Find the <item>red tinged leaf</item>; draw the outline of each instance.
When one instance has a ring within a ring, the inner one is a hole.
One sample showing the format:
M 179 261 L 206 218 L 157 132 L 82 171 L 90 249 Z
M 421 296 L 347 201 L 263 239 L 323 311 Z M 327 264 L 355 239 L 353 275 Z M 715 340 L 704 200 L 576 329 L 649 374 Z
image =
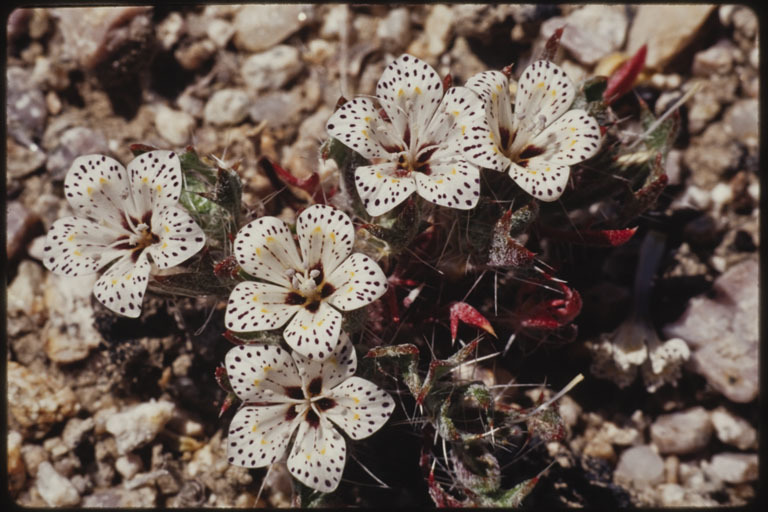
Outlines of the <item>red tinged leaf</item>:
M 157 148 L 148 145 L 142 144 L 131 144 L 129 147 L 130 151 L 132 152 L 134 156 L 138 156 L 142 154 L 147 152 L 156 150 Z
M 406 356 L 419 356 L 419 350 L 415 345 L 409 344 L 401 344 L 403 345 L 389 346 L 382 346 L 373 348 L 368 351 L 364 357 L 367 358 L 390 357 Z
M 559 48 L 560 44 L 560 40 L 565 27 L 561 27 L 554 31 L 554 32 L 547 41 L 544 49 L 540 58 L 543 60 L 553 61 Z
M 234 256 L 230 256 L 215 264 L 213 272 L 218 277 L 229 277 L 236 278 L 239 272 L 240 268 Z
M 442 84 L 444 93 L 445 92 L 453 86 L 453 80 L 451 75 L 447 74 L 443 79 Z
M 458 325 L 459 321 L 484 330 L 495 337 L 497 337 L 489 321 L 472 306 L 463 302 L 454 302 L 450 308 L 450 325 L 452 340 L 454 343 L 457 336 Z
M 219 366 L 215 368 L 215 379 L 220 388 L 228 393 L 233 391 L 229 381 L 225 366 Z
M 515 64 L 510 64 L 506 66 L 505 66 L 501 69 L 501 73 L 505 75 L 508 79 L 512 77 L 512 72 L 514 65 Z
M 344 105 L 347 101 L 345 97 L 341 96 L 338 98 L 334 111 Z
M 274 162 L 270 161 L 275 171 L 280 178 L 288 184 L 298 187 L 313 195 L 319 181 L 319 176 L 313 173 L 313 174 L 306 178 L 302 179 L 297 178 L 289 171 L 283 168 Z
M 538 227 L 541 235 L 561 241 L 581 245 L 600 247 L 616 247 L 622 245 L 632 238 L 638 227 L 633 228 L 612 230 L 581 230 L 577 231 L 561 230 L 543 225 Z
M 247 340 L 242 339 L 238 337 L 232 332 L 228 330 L 226 330 L 222 335 L 222 336 L 234 345 L 241 345 L 247 343 Z
M 631 90 L 639 74 L 645 66 L 645 62 L 647 51 L 646 45 L 643 45 L 638 51 L 617 70 L 610 77 L 603 95 L 604 102 L 609 105 L 616 100 Z
M 237 399 L 236 395 L 230 392 L 225 398 L 219 411 L 219 418 L 228 410 Z
M 562 283 L 557 283 L 565 297 L 538 303 L 527 311 L 524 318 L 520 322 L 520 326 L 525 328 L 549 330 L 557 329 L 573 321 L 580 312 L 582 305 L 582 300 L 579 293 L 575 290 L 568 287 Z

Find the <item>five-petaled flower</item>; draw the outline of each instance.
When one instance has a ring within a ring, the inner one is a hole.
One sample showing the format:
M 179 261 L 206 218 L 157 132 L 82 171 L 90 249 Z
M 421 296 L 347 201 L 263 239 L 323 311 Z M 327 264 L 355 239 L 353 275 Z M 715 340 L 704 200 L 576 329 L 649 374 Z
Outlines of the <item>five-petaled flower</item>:
M 227 457 L 231 464 L 246 467 L 264 467 L 283 458 L 293 433 L 297 432 L 286 463 L 290 473 L 305 485 L 322 492 L 331 492 L 339 485 L 346 458 L 346 442 L 333 425 L 337 425 L 354 440 L 366 438 L 383 426 L 391 415 L 394 405 L 390 396 L 375 384 L 353 375 L 356 370 L 356 354 L 345 334 L 342 341 L 325 361 L 310 360 L 295 352 L 291 354 L 275 345 L 254 344 L 237 346 L 229 351 L 225 359 L 228 377 L 234 391 L 243 404 L 232 420 L 227 441 Z
M 372 99 L 361 97 L 345 102 L 330 118 L 326 127 L 329 134 L 364 157 L 372 161 L 372 165 L 358 167 L 355 172 L 355 185 L 367 212 L 373 216 L 384 214 L 402 202 L 415 191 L 423 198 L 435 204 L 461 209 L 472 209 L 477 203 L 480 191 L 479 169 L 467 160 L 461 151 L 462 141 L 465 137 L 488 137 L 489 130 L 482 103 L 476 94 L 463 87 L 452 87 L 444 96 L 442 83 L 434 69 L 421 60 L 406 54 L 393 61 L 385 70 L 377 84 L 376 95 L 383 112 L 382 114 Z
M 134 318 L 139 316 L 152 265 L 161 270 L 180 264 L 198 252 L 205 243 L 204 233 L 186 211 L 176 206 L 180 197 L 182 176 L 179 158 L 171 151 L 157 150 L 142 154 L 130 162 L 127 169 L 114 159 L 101 155 L 90 155 L 76 158 L 65 179 L 65 195 L 73 209 L 85 216 L 66 217 L 56 221 L 48 233 L 44 250 L 43 264 L 52 272 L 68 276 L 80 276 L 94 273 L 114 262 L 94 284 L 94 294 L 101 303 L 114 312 Z
M 387 288 L 386 276 L 375 261 L 361 253 L 351 254 L 355 235 L 353 224 L 345 213 L 326 205 L 313 205 L 299 214 L 296 227 L 301 254 L 300 258 L 290 230 L 283 221 L 275 217 L 260 217 L 239 230 L 235 239 L 235 257 L 245 272 L 266 282 L 247 281 L 239 283 L 231 293 L 225 315 L 225 325 L 232 332 L 248 332 L 280 328 L 292 318 L 283 332 L 284 339 L 293 350 L 309 358 L 326 359 L 338 344 L 342 316 L 340 311 L 354 310 L 369 304 L 384 294 Z
M 575 85 L 557 65 L 545 60 L 533 62 L 524 72 L 518 83 L 514 112 L 512 112 L 507 76 L 497 71 L 481 72 L 471 78 L 464 86 L 478 93 L 485 103 L 491 131 L 487 139 L 467 140 L 463 149 L 472 162 L 483 167 L 501 171 L 509 170 L 509 174 L 518 185 L 529 194 L 543 201 L 554 201 L 562 195 L 570 174 L 570 166 L 581 162 L 595 155 L 599 149 L 601 138 L 599 124 L 586 111 L 578 109 L 569 110 L 576 93 Z

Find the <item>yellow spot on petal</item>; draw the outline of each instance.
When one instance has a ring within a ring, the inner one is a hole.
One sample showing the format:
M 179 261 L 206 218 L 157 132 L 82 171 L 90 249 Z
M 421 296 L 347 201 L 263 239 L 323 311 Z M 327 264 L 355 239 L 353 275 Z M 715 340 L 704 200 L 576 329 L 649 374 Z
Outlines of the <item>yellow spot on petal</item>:
M 350 277 L 354 277 L 355 273 L 354 271 L 350 271 L 349 273 Z
M 256 253 L 260 258 L 261 254 L 261 249 L 257 247 L 255 250 Z
M 494 140 L 494 134 L 491 130 L 491 132 L 489 132 L 489 136 L 490 140 Z
M 492 101 L 496 101 L 497 99 L 497 95 L 496 93 L 492 93 L 491 98 L 492 96 Z
M 168 225 L 164 225 L 164 229 L 166 232 L 170 232 L 170 229 Z
M 113 279 L 111 282 L 112 285 L 116 285 L 118 282 L 118 280 L 117 279 Z
M 267 314 L 268 312 L 269 311 L 265 308 L 261 308 L 260 312 L 264 314 Z
M 548 172 L 552 169 L 550 167 L 546 167 L 544 171 L 547 172 Z
M 442 179 L 438 180 L 434 183 L 439 184 L 443 184 L 444 182 L 444 180 Z
M 326 448 L 324 447 L 318 452 L 322 455 L 324 455 L 326 452 Z
M 320 327 L 322 326 L 325 320 L 321 320 L 317 322 L 317 326 Z
M 267 236 L 266 238 L 266 242 L 269 243 L 271 243 L 275 241 L 274 237 L 270 236 Z
M 162 191 L 162 185 L 158 184 L 156 187 L 156 189 L 158 193 Z
M 414 92 L 416 92 L 416 94 L 420 94 L 422 93 L 421 89 L 417 86 L 414 88 Z
M 389 181 L 391 181 L 391 183 L 396 184 L 400 182 L 400 180 L 398 179 L 393 178 Z
M 161 248 L 164 249 L 166 249 L 168 246 L 168 244 L 166 243 L 164 243 Z
M 315 233 L 321 233 L 322 231 L 321 225 L 320 227 L 318 224 L 314 230 Z
M 367 130 L 361 130 L 361 132 L 366 138 L 370 138 L 367 132 Z
M 365 117 L 364 120 L 366 122 L 370 122 L 371 118 L 369 117 Z
M 264 374 L 265 373 L 272 370 L 272 366 L 271 365 L 267 365 L 263 367 Z
M 569 128 L 571 132 L 576 132 L 577 130 L 577 128 L 572 126 L 572 127 Z
M 543 82 L 539 82 L 536 86 L 538 88 L 543 88 L 545 86 L 545 82 L 541 81 Z
M 355 404 L 359 404 L 360 402 L 359 398 L 355 397 L 352 397 L 352 398 L 355 403 Z
M 260 442 L 261 445 L 266 445 L 268 444 L 266 440 L 267 439 L 262 438 L 262 440 Z
M 125 277 L 126 280 L 130 280 L 132 276 L 133 275 L 129 273 L 129 275 L 128 273 Z
M 570 147 L 574 146 L 577 142 L 577 139 L 572 139 L 570 142 Z
M 106 178 L 101 177 L 100 176 L 99 181 L 100 184 L 104 184 L 108 183 L 108 180 L 104 179 Z
M 90 195 L 92 194 L 93 190 L 91 187 L 87 187 L 87 194 Z
M 354 420 L 359 420 L 360 418 L 359 414 L 355 413 L 357 414 L 354 414 L 353 419 Z
M 456 117 L 457 116 L 461 113 L 458 111 L 453 111 L 453 113 Z
M 353 291 L 354 289 L 354 287 L 352 286 L 350 286 L 347 291 L 348 293 Z
M 254 379 L 253 381 L 253 385 L 256 386 L 258 386 L 259 385 L 261 381 L 258 379 Z M 254 425 L 254 430 L 256 427 L 256 425 Z
M 252 298 L 253 303 L 254 302 L 258 302 L 259 298 L 259 296 L 258 295 L 254 295 Z
M 311 454 L 307 454 L 306 456 L 307 460 L 310 460 L 311 458 Z
M 70 235 L 67 239 L 69 241 L 74 241 L 75 237 L 75 234 L 74 233 Z
M 258 424 L 254 424 L 252 427 L 252 432 L 254 432 L 255 433 L 258 429 Z
M 338 362 L 335 357 L 332 357 L 327 360 L 327 361 L 332 364 L 334 365 L 338 365 Z
M 499 152 L 498 148 L 494 145 L 493 148 L 492 147 L 494 153 L 498 154 Z
M 309 329 L 309 326 L 305 325 L 301 325 L 301 328 L 306 331 L 307 330 Z
M 502 90 L 502 86 L 499 84 L 497 84 L 496 87 L 497 91 L 501 91 Z
M 461 129 L 462 131 L 462 135 L 464 135 L 466 130 L 466 125 L 462 125 Z
M 376 172 L 376 178 L 380 178 L 379 179 L 383 178 L 382 174 L 378 172 Z
M 556 97 L 557 93 L 558 92 L 554 89 L 552 89 L 551 94 L 554 97 L 552 98 Z
M 403 89 L 399 89 L 397 94 L 398 96 L 399 97 L 403 95 L 404 94 L 404 90 Z
M 329 234 L 329 236 L 333 242 L 336 242 L 336 237 L 335 232 L 331 231 Z
M 141 181 L 146 184 L 147 182 L 148 184 L 148 177 L 144 176 L 146 177 L 143 177 Z
M 457 173 L 456 169 L 454 167 L 451 171 L 452 176 L 453 175 L 456 175 Z

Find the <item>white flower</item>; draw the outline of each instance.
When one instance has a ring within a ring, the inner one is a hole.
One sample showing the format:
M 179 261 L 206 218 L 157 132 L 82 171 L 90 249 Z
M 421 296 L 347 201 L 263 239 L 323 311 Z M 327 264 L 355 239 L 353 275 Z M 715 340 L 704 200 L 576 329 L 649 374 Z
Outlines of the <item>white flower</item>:
M 410 55 L 403 55 L 391 63 L 385 70 L 377 85 L 376 96 L 386 115 L 382 115 L 372 99 L 362 97 L 348 101 L 331 116 L 326 127 L 329 134 L 364 157 L 373 161 L 372 165 L 357 168 L 355 172 L 356 188 L 368 213 L 377 216 L 387 212 L 402 202 L 415 191 L 423 198 L 435 204 L 461 209 L 468 209 L 476 206 L 480 191 L 479 170 L 461 154 L 462 139 L 471 135 L 485 136 L 489 133 L 482 102 L 474 93 L 463 87 L 452 88 L 443 96 L 442 83 L 437 74 L 428 64 Z
M 181 191 L 181 170 L 179 158 L 174 152 L 158 150 L 145 153 L 130 161 L 127 171 L 117 160 L 101 155 L 90 155 L 76 158 L 65 179 L 65 195 L 73 209 L 84 215 L 63 218 L 56 221 L 48 233 L 44 250 L 43 264 L 52 272 L 68 276 L 77 276 L 95 273 L 109 263 L 114 262 L 95 283 L 94 290 L 97 299 L 110 310 L 128 317 L 138 318 L 151 269 L 150 257 L 156 268 L 163 269 L 178 265 L 196 253 L 204 246 L 206 236 L 185 210 L 176 207 Z
M 594 156 L 598 151 L 601 140 L 600 128 L 596 120 L 580 109 L 569 110 L 577 91 L 573 83 L 559 67 L 546 60 L 533 62 L 523 73 L 518 83 L 514 114 L 511 110 L 508 79 L 503 73 L 496 71 L 481 72 L 473 77 L 464 85 L 481 96 L 486 106 L 491 132 L 488 140 L 472 140 L 464 150 L 473 163 L 499 171 L 509 170 L 509 174 L 518 185 L 529 194 L 543 201 L 553 201 L 560 197 L 568 181 L 571 166 Z
M 225 317 L 226 328 L 234 332 L 248 332 L 280 328 L 292 318 L 283 332 L 285 340 L 292 349 L 309 358 L 325 359 L 337 347 L 340 332 L 342 311 L 354 310 L 369 304 L 383 295 L 387 288 L 386 276 L 376 262 L 364 254 L 351 254 L 355 235 L 353 224 L 345 213 L 325 205 L 315 205 L 306 209 L 298 216 L 296 228 L 301 255 L 297 251 L 291 232 L 284 222 L 274 217 L 264 217 L 254 220 L 239 231 L 235 240 L 235 258 L 247 273 L 268 283 L 249 281 L 239 283 L 230 295 Z
M 227 457 L 231 464 L 247 467 L 261 467 L 274 463 L 284 456 L 293 433 L 297 431 L 287 462 L 290 473 L 305 485 L 322 492 L 332 492 L 339 485 L 346 458 L 346 442 L 334 427 L 334 423 L 355 440 L 368 437 L 386 423 L 394 407 L 393 401 L 387 393 L 369 381 L 352 376 L 356 370 L 356 354 L 345 334 L 343 340 L 323 363 L 308 359 L 295 352 L 291 354 L 277 346 L 258 344 L 237 346 L 229 351 L 225 360 L 228 377 L 234 391 L 243 404 L 232 420 L 227 441 Z

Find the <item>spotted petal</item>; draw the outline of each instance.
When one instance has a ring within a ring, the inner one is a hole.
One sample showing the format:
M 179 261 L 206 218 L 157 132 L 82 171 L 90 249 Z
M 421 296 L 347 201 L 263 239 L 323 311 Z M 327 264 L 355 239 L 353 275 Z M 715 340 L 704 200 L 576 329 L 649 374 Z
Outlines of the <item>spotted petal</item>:
M 231 422 L 227 439 L 227 456 L 230 464 L 243 467 L 263 467 L 278 461 L 285 453 L 292 434 L 296 428 L 303 415 L 297 415 L 290 421 L 285 420 L 293 415 L 293 405 L 281 404 L 265 406 L 245 406 L 238 411 Z
M 135 217 L 139 214 L 134 211 L 133 203 L 130 194 L 130 185 L 127 173 L 123 165 L 111 158 L 103 155 L 89 155 L 79 157 L 74 160 L 65 178 L 64 191 L 68 201 L 74 208 L 87 217 L 106 221 L 116 228 L 122 225 L 125 212 Z
M 388 131 L 372 101 L 368 98 L 356 98 L 346 102 L 331 116 L 326 125 L 326 129 L 330 136 L 334 137 L 351 149 L 368 159 L 387 157 L 385 147 L 398 144 L 398 138 L 394 134 L 392 130 Z
M 324 275 L 330 274 L 351 254 L 354 241 L 354 227 L 348 216 L 338 209 L 325 205 L 313 205 L 306 209 L 298 216 L 296 229 L 304 262 L 308 269 L 316 268 L 319 262 Z
M 131 318 L 136 318 L 140 315 L 143 298 L 146 288 L 151 267 L 147 257 L 146 251 L 141 251 L 135 263 L 132 257 L 135 253 L 129 253 L 116 261 L 96 282 L 94 286 L 94 293 L 97 299 L 105 306 L 112 311 Z
M 292 269 L 304 272 L 291 232 L 284 222 L 275 217 L 262 217 L 251 222 L 239 230 L 235 239 L 234 249 L 236 260 L 249 275 L 286 287 L 291 287 L 291 282 L 285 271 Z
M 205 236 L 202 230 L 186 211 L 176 207 L 165 207 L 159 212 L 155 214 L 152 220 L 152 231 L 160 240 L 147 249 L 157 267 L 162 269 L 178 265 L 200 251 L 205 243 Z
M 592 157 L 598 152 L 601 137 L 599 125 L 595 119 L 582 110 L 575 109 L 567 112 L 538 135 L 532 139 L 530 144 L 535 147 L 542 148 L 545 152 L 535 157 L 552 163 L 570 165 L 578 163 Z
M 294 361 L 289 352 L 275 345 L 258 344 L 238 345 L 229 350 L 225 358 L 225 365 L 229 381 L 237 397 L 245 403 L 254 402 L 266 402 L 297 403 L 302 401 L 288 396 L 285 388 L 298 387 L 302 384 Z
M 174 152 L 165 150 L 156 150 L 139 155 L 128 164 L 128 171 L 136 213 L 142 216 L 147 212 L 157 210 L 165 206 L 172 206 L 178 202 L 181 191 L 181 170 L 179 158 Z
M 361 253 L 356 253 L 351 256 L 326 279 L 336 290 L 328 299 L 329 303 L 343 311 L 350 311 L 367 305 L 382 296 L 387 291 L 387 279 L 384 273 L 376 262 L 368 256 Z
M 341 332 L 338 345 L 332 352 L 328 358 L 323 361 L 305 358 L 300 353 L 294 353 L 293 358 L 299 373 L 306 396 L 312 396 L 326 393 L 331 389 L 353 375 L 357 367 L 357 357 L 349 336 L 345 332 Z
M 410 140 L 420 140 L 419 131 L 423 132 L 437 109 L 443 95 L 442 82 L 434 69 L 425 62 L 411 55 L 405 54 L 395 60 L 387 66 L 377 84 L 376 95 L 383 100 L 382 105 L 390 119 L 396 120 L 406 114 L 411 132 Z
M 546 60 L 541 60 L 533 63 L 524 71 L 518 83 L 518 88 L 515 100 L 515 109 L 514 116 L 519 139 L 524 142 L 547 126 L 566 112 L 572 103 L 576 93 L 575 87 L 563 70 L 556 65 Z
M 479 172 L 477 168 L 464 162 L 459 161 L 455 163 L 432 164 L 431 169 L 431 174 L 427 175 L 423 173 L 414 173 L 418 194 L 429 201 L 438 205 L 460 209 L 471 209 L 478 203 L 480 188 Z
M 290 290 L 272 284 L 247 281 L 238 284 L 230 294 L 225 315 L 225 324 L 227 328 L 235 332 L 246 332 L 277 329 L 283 326 L 294 314 L 301 309 L 300 305 L 290 304 L 289 297 Z
M 340 481 L 346 459 L 346 442 L 326 418 L 320 417 L 311 409 L 307 413 L 308 418 L 301 422 L 287 462 L 288 470 L 294 477 L 305 485 L 321 492 L 330 493 L 336 489 Z
M 510 166 L 509 174 L 516 183 L 529 194 L 543 201 L 549 202 L 558 199 L 562 194 L 567 184 L 570 173 L 570 167 L 547 162 L 540 158 L 532 158 L 526 161 L 526 167 L 514 163 Z
M 394 408 L 394 401 L 388 393 L 369 381 L 358 377 L 351 377 L 331 391 L 329 397 L 335 402 L 335 406 L 325 411 L 325 415 L 344 430 L 353 439 L 360 439 L 368 437 L 379 429 L 387 422 Z
M 491 129 L 495 131 L 495 136 L 499 135 L 499 127 L 503 127 L 511 131 L 512 127 L 512 120 L 511 101 L 509 93 L 509 83 L 507 78 L 503 73 L 493 70 L 477 73 L 465 83 L 465 87 L 477 93 L 480 98 L 483 102 L 490 122 Z
M 355 182 L 358 193 L 368 214 L 372 216 L 379 216 L 389 211 L 404 201 L 415 191 L 416 187 L 414 180 L 410 177 L 395 177 L 396 163 L 388 162 L 376 165 L 358 167 L 355 172 Z
M 341 324 L 341 313 L 324 302 L 320 302 L 317 310 L 313 313 L 305 307 L 300 308 L 295 316 L 284 330 L 284 339 L 293 350 L 308 358 L 322 360 L 328 358 L 338 344 Z
M 48 269 L 57 274 L 75 277 L 94 273 L 105 265 L 127 252 L 118 250 L 106 249 L 107 246 L 114 242 L 121 233 L 106 226 L 100 225 L 87 219 L 76 217 L 66 217 L 56 220 L 47 234 L 43 255 L 43 263 Z

